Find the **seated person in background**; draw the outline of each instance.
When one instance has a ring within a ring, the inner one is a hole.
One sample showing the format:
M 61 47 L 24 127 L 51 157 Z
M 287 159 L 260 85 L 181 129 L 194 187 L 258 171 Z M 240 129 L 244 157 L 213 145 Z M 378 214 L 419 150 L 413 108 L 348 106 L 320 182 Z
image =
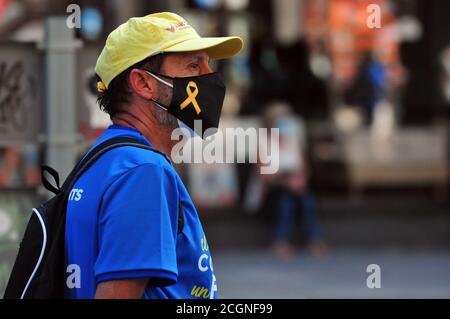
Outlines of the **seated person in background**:
M 277 102 L 268 106 L 264 115 L 264 127 L 271 128 L 279 128 L 280 141 L 279 150 L 279 169 L 277 173 L 268 175 L 260 175 L 263 181 L 266 196 L 274 196 L 275 222 L 273 248 L 276 255 L 283 259 L 289 259 L 294 256 L 295 251 L 292 243 L 293 233 L 295 226 L 295 218 L 298 213 L 302 213 L 303 224 L 308 242 L 308 249 L 313 256 L 322 257 L 326 254 L 326 247 L 323 241 L 319 222 L 316 202 L 314 196 L 308 189 L 308 172 L 305 160 L 305 147 L 306 135 L 304 125 L 301 120 L 293 114 L 288 104 Z

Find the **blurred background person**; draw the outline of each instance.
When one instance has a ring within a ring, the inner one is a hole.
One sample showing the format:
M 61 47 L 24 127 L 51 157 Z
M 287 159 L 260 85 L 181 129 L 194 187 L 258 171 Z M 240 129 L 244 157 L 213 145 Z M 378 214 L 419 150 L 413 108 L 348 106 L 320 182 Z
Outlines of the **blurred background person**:
M 385 70 L 384 65 L 375 59 L 371 52 L 364 52 L 358 67 L 358 70 L 351 86 L 347 93 L 349 105 L 361 106 L 364 116 L 365 122 L 368 125 L 372 124 L 373 116 L 377 104 L 384 96 L 384 86 L 386 82 Z
M 263 115 L 263 126 L 268 129 L 275 128 L 279 129 L 279 148 L 278 163 L 279 171 L 274 174 L 260 175 L 265 188 L 265 198 L 273 204 L 266 206 L 273 210 L 274 219 L 273 238 L 273 250 L 277 257 L 288 260 L 294 257 L 295 251 L 293 240 L 297 220 L 301 217 L 304 231 L 306 236 L 308 250 L 315 257 L 325 257 L 326 247 L 323 241 L 316 200 L 308 185 L 309 174 L 308 170 L 306 148 L 306 131 L 304 123 L 301 118 L 293 114 L 291 107 L 287 103 L 278 101 L 268 104 Z

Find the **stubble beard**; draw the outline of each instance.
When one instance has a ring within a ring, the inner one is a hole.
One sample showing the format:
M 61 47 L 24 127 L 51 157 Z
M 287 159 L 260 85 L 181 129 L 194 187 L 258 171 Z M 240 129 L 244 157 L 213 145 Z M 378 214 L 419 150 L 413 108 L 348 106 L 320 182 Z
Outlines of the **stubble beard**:
M 177 118 L 164 109 L 153 101 L 154 107 L 151 108 L 151 112 L 160 125 L 167 129 L 171 131 L 179 127 L 178 123 Z M 167 87 L 164 85 L 158 85 L 158 96 L 156 100 L 161 104 L 165 106 L 169 106 L 172 99 L 173 92 L 171 88 Z

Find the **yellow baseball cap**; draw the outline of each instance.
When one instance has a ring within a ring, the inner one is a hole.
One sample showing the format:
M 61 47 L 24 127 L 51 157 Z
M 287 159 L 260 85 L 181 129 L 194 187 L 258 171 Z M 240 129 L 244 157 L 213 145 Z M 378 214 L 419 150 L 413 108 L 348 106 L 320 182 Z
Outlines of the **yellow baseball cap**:
M 151 56 L 164 52 L 185 52 L 201 50 L 205 50 L 212 59 L 221 59 L 233 56 L 239 52 L 243 46 L 243 42 L 241 38 L 237 37 L 200 37 L 196 31 L 189 25 L 187 21 L 180 16 L 170 12 L 164 12 L 147 15 L 143 17 L 137 17 L 131 18 L 125 23 L 121 25 L 110 33 L 107 39 L 104 47 L 96 63 L 95 70 L 102 81 L 98 83 L 98 87 L 99 91 L 106 90 L 113 79 L 122 72 L 131 66 Z

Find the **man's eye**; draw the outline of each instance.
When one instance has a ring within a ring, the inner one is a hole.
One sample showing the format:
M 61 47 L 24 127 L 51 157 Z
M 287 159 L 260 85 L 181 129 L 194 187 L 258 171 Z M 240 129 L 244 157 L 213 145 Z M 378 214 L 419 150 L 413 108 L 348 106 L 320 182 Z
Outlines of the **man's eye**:
M 190 64 L 190 68 L 194 70 L 198 70 L 199 68 L 199 64 L 195 63 L 191 63 L 193 64 Z

